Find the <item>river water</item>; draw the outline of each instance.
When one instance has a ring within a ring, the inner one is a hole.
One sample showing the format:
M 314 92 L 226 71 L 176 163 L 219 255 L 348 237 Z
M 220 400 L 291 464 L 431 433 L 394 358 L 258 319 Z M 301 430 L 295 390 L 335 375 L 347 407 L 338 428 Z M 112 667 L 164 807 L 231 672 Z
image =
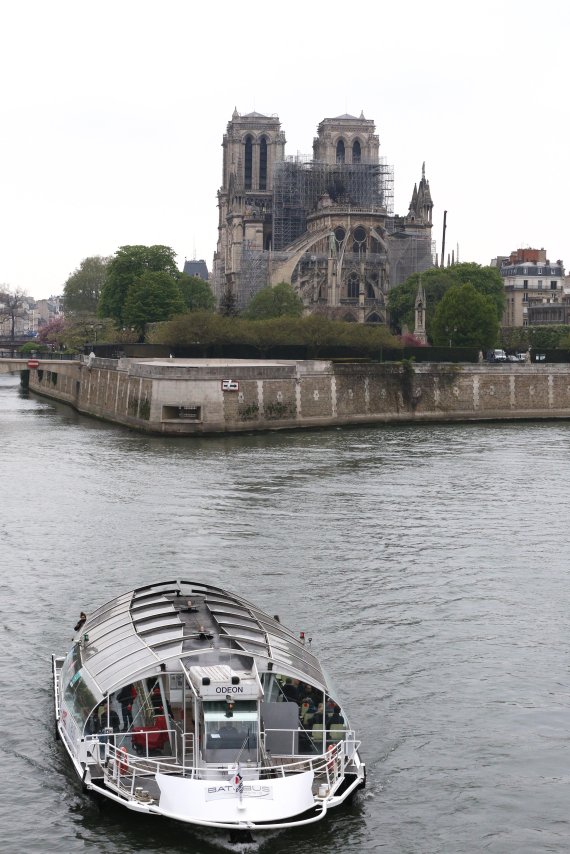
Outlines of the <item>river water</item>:
M 376 427 L 200 439 L 151 438 L 80 416 L 71 409 L 22 392 L 14 377 L 0 377 L 0 565 L 2 667 L 0 852 L 210 852 L 233 847 L 220 838 L 95 802 L 82 791 L 54 734 L 49 655 L 67 651 L 78 614 L 138 585 L 165 577 L 186 577 L 227 587 L 313 636 L 313 647 L 332 676 L 359 737 L 368 769 L 368 786 L 355 800 L 312 827 L 275 834 L 257 847 L 261 854 L 341 852 L 566 852 L 570 849 L 570 677 L 568 672 L 570 608 L 568 561 L 570 482 L 570 424 L 556 423 Z

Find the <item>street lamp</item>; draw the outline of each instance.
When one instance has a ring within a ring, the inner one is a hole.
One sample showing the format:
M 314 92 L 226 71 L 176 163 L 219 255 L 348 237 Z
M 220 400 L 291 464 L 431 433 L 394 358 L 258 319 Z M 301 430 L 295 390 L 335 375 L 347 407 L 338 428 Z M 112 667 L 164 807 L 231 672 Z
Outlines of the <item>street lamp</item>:
M 452 346 L 452 333 L 454 333 L 457 331 L 457 327 L 453 327 L 452 329 L 448 327 L 446 327 L 446 332 L 449 336 L 449 348 L 453 347 Z

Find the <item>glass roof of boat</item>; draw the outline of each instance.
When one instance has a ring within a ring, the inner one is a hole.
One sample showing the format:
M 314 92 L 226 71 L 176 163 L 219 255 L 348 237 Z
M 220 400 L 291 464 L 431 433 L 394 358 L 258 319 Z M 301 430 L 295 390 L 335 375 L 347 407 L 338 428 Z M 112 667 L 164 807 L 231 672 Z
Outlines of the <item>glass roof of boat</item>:
M 100 607 L 89 616 L 75 642 L 81 641 L 82 662 L 104 694 L 132 682 L 143 675 L 160 672 L 160 665 L 170 659 L 204 653 L 209 648 L 240 650 L 255 657 L 260 670 L 266 670 L 266 661 L 272 661 L 275 673 L 292 671 L 316 686 L 326 687 L 326 681 L 316 657 L 292 632 L 275 619 L 239 597 L 219 588 L 185 580 L 178 579 L 146 586 L 122 595 Z

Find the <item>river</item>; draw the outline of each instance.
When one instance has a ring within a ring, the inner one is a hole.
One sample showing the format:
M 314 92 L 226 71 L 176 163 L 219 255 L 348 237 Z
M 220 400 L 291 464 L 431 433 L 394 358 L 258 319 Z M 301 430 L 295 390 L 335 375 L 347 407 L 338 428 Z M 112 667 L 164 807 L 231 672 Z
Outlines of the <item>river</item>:
M 439 852 L 567 852 L 570 847 L 569 645 L 570 593 L 568 562 L 570 483 L 570 425 L 561 422 L 373 427 L 183 439 L 152 438 L 78 415 L 70 408 L 20 391 L 16 378 L 0 377 L 0 534 L 3 702 L 0 717 L 2 782 L 0 852 L 190 852 L 205 854 L 232 847 L 214 836 L 128 812 L 108 803 L 101 808 L 83 792 L 54 733 L 49 656 L 67 651 L 78 614 L 136 586 L 162 578 L 185 577 L 227 587 L 313 637 L 313 647 L 331 675 L 360 739 L 368 770 L 368 788 L 317 825 L 273 835 L 257 847 L 260 853 L 330 854 L 347 851 L 435 854 Z

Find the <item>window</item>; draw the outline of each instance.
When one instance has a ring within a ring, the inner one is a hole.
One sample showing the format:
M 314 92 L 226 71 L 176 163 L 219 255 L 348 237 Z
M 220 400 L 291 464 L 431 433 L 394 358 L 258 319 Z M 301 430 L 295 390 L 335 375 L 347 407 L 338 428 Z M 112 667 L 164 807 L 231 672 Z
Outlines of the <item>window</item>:
M 337 143 L 336 150 L 336 163 L 345 163 L 345 145 L 343 140 L 339 139 Z
M 354 272 L 352 272 L 349 277 L 347 285 L 347 292 L 348 298 L 354 299 L 359 297 L 359 284 L 358 275 Z
M 541 290 L 543 289 L 543 282 L 542 280 L 538 280 L 538 289 Z
M 260 152 L 259 175 L 259 190 L 267 190 L 267 140 L 262 137 L 260 144 Z
M 232 708 L 224 701 L 204 701 L 204 732 L 206 749 L 227 749 L 237 751 L 241 749 L 245 751 L 256 749 L 258 724 L 257 701 L 246 701 L 242 700 Z
M 528 302 L 528 293 L 524 293 L 522 299 L 523 302 Z
M 190 421 L 202 421 L 202 415 L 201 406 L 197 405 L 171 405 L 162 407 L 162 420 L 169 420 L 178 419 Z
M 346 233 L 344 228 L 340 226 L 336 228 L 334 232 L 336 241 L 339 246 L 339 248 L 345 238 Z
M 527 290 L 528 288 L 528 280 L 524 280 L 523 283 L 523 289 Z
M 557 281 L 555 280 L 550 282 L 550 289 L 552 290 L 556 290 L 557 288 Z
M 366 253 L 366 230 L 362 226 L 358 226 L 354 229 L 353 236 L 353 253 L 360 253 L 358 252 Z
M 252 137 L 248 136 L 245 141 L 244 181 L 245 190 L 251 190 L 252 186 L 252 158 L 253 154 Z
M 537 272 L 539 273 L 537 274 L 542 274 L 543 270 L 542 268 L 538 268 Z
M 361 163 L 361 148 L 359 140 L 355 140 L 352 147 L 352 163 Z

